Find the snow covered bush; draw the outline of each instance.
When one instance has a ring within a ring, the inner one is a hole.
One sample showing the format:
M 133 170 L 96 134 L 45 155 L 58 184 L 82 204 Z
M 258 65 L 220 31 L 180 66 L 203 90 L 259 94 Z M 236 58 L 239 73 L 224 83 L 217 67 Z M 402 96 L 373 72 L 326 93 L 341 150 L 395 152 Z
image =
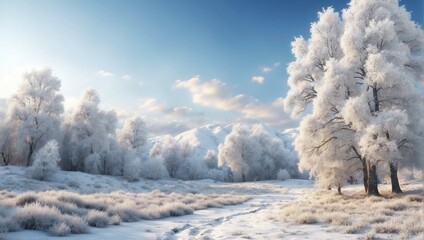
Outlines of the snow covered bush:
M 277 175 L 277 179 L 280 180 L 285 180 L 290 179 L 290 175 L 286 169 L 280 169 L 282 170 L 278 171 Z
M 51 228 L 50 226 L 49 231 L 52 235 L 57 236 L 66 236 L 70 234 L 71 233 L 71 229 L 66 223 L 62 222 L 54 224 Z
M 28 204 L 17 210 L 16 214 L 13 215 L 13 219 L 14 219 L 20 224 L 23 229 L 38 230 L 48 230 L 57 224 L 63 222 L 67 224 L 70 228 L 72 233 L 79 233 L 88 232 L 87 223 L 77 216 L 63 215 L 61 213 L 58 209 L 54 207 L 44 206 L 37 202 L 36 203 Z
M 90 210 L 86 216 L 86 220 L 90 226 L 97 227 L 104 227 L 108 225 L 109 225 L 110 221 L 109 217 L 107 213 L 96 210 Z
M 123 177 L 129 181 L 134 182 L 132 181 L 136 181 L 139 179 L 141 167 L 141 163 L 140 158 L 132 156 L 126 158 L 124 163 L 123 170 Z
M 163 164 L 161 160 L 153 158 L 147 160 L 142 163 L 142 167 L 140 170 L 140 176 L 146 179 L 150 179 L 155 180 L 160 179 L 169 178 L 169 175 L 167 170 Z
M 60 160 L 59 153 L 59 148 L 58 144 L 56 140 L 51 140 L 45 144 L 45 146 L 38 151 L 35 156 L 33 165 L 28 169 L 28 172 L 31 177 L 38 180 L 46 180 L 50 178 L 53 174 L 59 170 L 58 165 L 57 165 Z

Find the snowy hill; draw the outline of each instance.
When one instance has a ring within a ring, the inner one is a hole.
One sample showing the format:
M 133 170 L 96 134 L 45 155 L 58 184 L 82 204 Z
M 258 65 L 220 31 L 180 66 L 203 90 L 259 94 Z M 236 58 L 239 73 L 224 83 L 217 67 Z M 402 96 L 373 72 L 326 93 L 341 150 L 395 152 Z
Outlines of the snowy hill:
M 178 142 L 183 143 L 188 143 L 192 146 L 194 150 L 194 154 L 195 158 L 200 159 L 205 155 L 208 150 L 213 150 L 218 152 L 218 148 L 219 144 L 223 143 L 226 136 L 230 133 L 232 129 L 235 124 L 211 124 L 196 128 L 192 129 L 177 135 L 173 138 Z M 272 135 L 276 136 L 282 140 L 287 149 L 293 149 L 292 144 L 294 139 L 298 133 L 298 128 L 294 128 L 282 130 L 279 130 L 265 125 L 266 130 Z M 162 140 L 163 136 L 159 136 L 157 137 L 151 138 L 147 147 L 149 150 L 155 142 Z

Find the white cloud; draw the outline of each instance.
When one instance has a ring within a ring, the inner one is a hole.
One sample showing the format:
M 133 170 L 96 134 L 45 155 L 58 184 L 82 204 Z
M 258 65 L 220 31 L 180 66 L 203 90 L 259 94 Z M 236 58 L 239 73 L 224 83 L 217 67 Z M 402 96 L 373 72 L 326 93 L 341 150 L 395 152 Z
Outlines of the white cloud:
M 271 72 L 272 70 L 272 68 L 268 67 L 263 67 L 262 70 L 262 72 L 266 74 L 267 73 Z
M 161 112 L 162 110 L 165 106 L 156 99 L 154 98 L 150 98 L 145 100 L 144 100 L 141 105 L 141 109 L 146 110 L 152 112 Z
M 138 84 L 139 86 L 143 86 L 144 82 L 143 84 L 143 81 L 139 81 Z
M 229 92 L 228 87 L 225 83 L 215 79 L 210 81 L 202 81 L 198 75 L 188 80 L 179 80 L 175 82 L 175 87 L 187 89 L 192 95 L 192 102 L 204 106 L 212 107 L 216 109 L 229 111 L 232 110 L 242 115 L 240 120 L 255 120 L 278 127 L 293 127 L 298 125 L 298 121 L 290 119 L 289 115 L 284 112 L 283 107 L 283 98 L 276 98 L 273 102 L 268 104 L 259 102 L 259 100 L 247 95 L 240 94 L 238 95 L 234 95 Z
M 128 81 L 132 79 L 132 76 L 126 74 L 122 76 L 121 79 Z
M 281 62 L 275 62 L 273 65 L 274 68 L 276 68 L 280 66 Z
M 262 76 L 253 76 L 251 80 L 254 82 L 258 83 L 259 84 L 263 84 L 265 80 L 266 79 Z
M 176 88 L 183 88 L 188 90 L 192 95 L 192 101 L 197 104 L 205 106 L 213 107 L 217 109 L 224 110 L 230 110 L 239 108 L 247 104 L 253 100 L 251 97 L 242 94 L 235 96 L 231 95 L 227 88 L 226 83 L 219 81 L 221 80 L 214 79 L 203 83 L 199 76 L 196 76 L 188 80 L 178 80 L 174 83 Z
M 186 106 L 178 107 L 170 107 L 154 98 L 150 98 L 142 101 L 142 105 L 141 103 L 140 107 L 142 110 L 154 113 L 158 113 L 162 115 L 167 118 L 172 118 L 172 119 L 198 116 L 202 115 L 202 113 L 194 112 L 191 108 Z
M 114 76 L 114 74 L 110 72 L 102 70 L 99 70 L 97 73 L 98 76 L 103 77 L 110 77 Z

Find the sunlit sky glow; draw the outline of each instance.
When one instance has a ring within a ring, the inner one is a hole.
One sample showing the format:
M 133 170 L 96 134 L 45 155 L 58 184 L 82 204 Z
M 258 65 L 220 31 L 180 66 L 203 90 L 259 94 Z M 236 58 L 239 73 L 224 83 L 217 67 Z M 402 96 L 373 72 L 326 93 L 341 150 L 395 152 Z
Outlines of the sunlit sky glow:
M 98 91 L 104 109 L 115 109 L 121 119 L 136 114 L 145 117 L 152 134 L 174 133 L 211 123 L 228 123 L 241 120 L 263 122 L 279 128 L 296 127 L 299 121 L 290 119 L 282 107 L 282 99 L 287 93 L 287 79 L 286 66 L 293 58 L 290 51 L 290 42 L 297 36 L 309 37 L 310 22 L 317 20 L 317 12 L 328 6 L 332 6 L 338 11 L 347 6 L 347 0 L 330 0 L 326 1 L 308 0 L 285 1 L 277 0 L 256 1 L 250 0 L 177 0 L 122 1 L 114 0 L 72 0 L 67 1 L 33 0 L 29 1 L 11 0 L 0 0 L 0 99 L 3 103 L 16 91 L 23 71 L 34 66 L 49 66 L 62 81 L 62 93 L 65 97 L 65 106 L 69 111 L 75 105 L 84 90 L 91 87 Z M 402 0 L 402 4 L 412 13 L 413 20 L 423 26 L 423 0 Z

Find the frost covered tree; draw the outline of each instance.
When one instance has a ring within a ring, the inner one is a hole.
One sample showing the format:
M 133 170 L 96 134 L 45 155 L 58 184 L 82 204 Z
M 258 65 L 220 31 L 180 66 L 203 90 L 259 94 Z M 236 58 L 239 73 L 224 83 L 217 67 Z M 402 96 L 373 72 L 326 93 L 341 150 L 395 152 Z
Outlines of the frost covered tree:
M 187 160 L 191 153 L 188 146 L 183 147 L 183 146 L 174 140 L 172 136 L 169 135 L 164 137 L 161 141 L 156 142 L 151 149 L 149 154 L 151 158 L 156 158 L 160 160 L 163 164 L 168 172 L 169 176 L 173 178 L 177 178 L 178 173 L 183 164 L 183 162 Z
M 208 168 L 209 169 L 214 169 L 218 168 L 218 160 L 216 151 L 209 149 L 206 153 L 204 157 L 203 156 L 203 160 Z
M 13 158 L 13 157 L 16 153 L 15 137 L 13 129 L 13 125 L 10 121 L 4 120 L 0 125 L 0 158 L 1 164 L 6 166 L 10 164 Z
M 116 133 L 117 117 L 115 111 L 104 111 L 99 108 L 100 99 L 97 92 L 93 89 L 87 89 L 84 93 L 81 98 L 79 105 L 77 106 L 65 125 L 64 147 L 68 148 L 64 150 L 64 164 L 67 170 L 72 170 L 85 171 L 100 174 L 110 174 L 115 170 L 116 162 L 121 159 L 113 157 L 116 151 L 119 151 L 118 145 L 116 141 Z
M 340 39 L 343 29 L 343 24 L 338 13 L 331 7 L 323 11 L 318 13 L 319 20 L 311 25 L 311 35 L 310 39 L 306 40 L 302 37 L 296 38 L 292 43 L 292 52 L 296 59 L 290 63 L 287 69 L 289 75 L 288 84 L 290 88 L 284 101 L 285 109 L 290 110 L 294 118 L 306 109 L 307 105 L 311 103 L 317 96 L 318 93 L 316 89 L 321 83 L 324 75 L 326 63 L 331 58 L 339 59 L 342 55 L 340 44 Z
M 409 165 L 405 161 L 414 161 L 414 158 L 404 158 L 407 151 L 417 152 L 422 150 L 417 148 L 419 143 L 424 139 L 422 105 L 418 102 L 419 94 L 416 86 L 423 71 L 422 66 L 424 59 L 424 31 L 417 25 L 411 21 L 411 17 L 404 7 L 400 7 L 397 0 L 384 1 L 379 0 L 371 1 L 352 1 L 349 8 L 344 12 L 345 31 L 341 41 L 342 50 L 346 54 L 340 63 L 348 70 L 346 76 L 357 85 L 358 91 L 349 100 L 343 112 L 345 121 L 353 126 L 357 132 L 357 138 L 361 153 L 367 161 L 369 172 L 369 194 L 378 195 L 377 176 L 373 173 L 379 164 L 388 164 L 390 168 L 390 175 L 393 192 L 397 193 L 401 192 L 397 174 L 398 167 L 402 165 Z M 409 149 L 402 154 L 403 149 L 407 145 Z M 419 120 L 411 123 L 410 119 Z M 353 114 L 356 109 L 358 114 Z
M 300 131 L 299 135 L 295 140 L 295 147 L 299 154 L 299 169 L 303 171 L 309 171 L 310 176 L 317 179 L 317 183 L 320 187 L 327 188 L 335 187 L 340 191 L 350 177 L 356 175 L 356 171 L 365 170 L 361 166 L 360 161 L 356 161 L 357 156 L 354 150 L 356 149 L 354 132 L 349 124 L 344 122 L 341 113 L 345 101 L 349 98 L 350 94 L 349 86 L 344 77 L 344 70 L 335 59 L 330 59 L 325 66 L 325 72 L 320 84 L 317 88 L 319 93 L 312 103 L 312 113 L 305 117 L 300 124 Z
M 53 174 L 59 170 L 58 165 L 59 160 L 60 162 L 59 152 L 59 148 L 58 144 L 56 140 L 51 140 L 45 144 L 41 149 L 36 152 L 33 165 L 28 169 L 28 172 L 31 177 L 38 180 L 46 180 L 50 178 Z
M 139 154 L 141 154 L 142 148 L 145 146 L 146 142 L 146 129 L 145 122 L 139 117 L 134 117 L 125 121 L 123 128 L 119 131 L 118 135 L 118 139 L 121 144 L 127 148 L 132 149 L 133 149 Z
M 218 161 L 219 167 L 228 166 L 231 170 L 234 181 L 251 181 L 276 179 L 279 170 L 285 168 L 289 170 L 293 176 L 297 176 L 296 163 L 296 159 L 286 150 L 283 142 L 275 136 L 270 135 L 263 126 L 259 124 L 251 125 L 235 124 L 230 134 L 225 138 L 224 143 L 219 145 Z
M 250 178 L 250 173 L 252 162 L 259 158 L 259 152 L 256 148 L 258 145 L 249 138 L 249 133 L 248 129 L 244 126 L 240 124 L 237 124 L 233 126 L 232 132 L 225 137 L 224 143 L 219 145 L 219 149 L 218 156 L 219 166 L 227 166 L 231 168 L 233 174 L 234 180 L 238 182 L 252 180 L 254 180 Z
M 53 138 L 57 139 L 60 132 L 61 115 L 64 111 L 63 103 L 64 99 L 62 95 L 58 93 L 61 86 L 61 82 L 57 77 L 52 74 L 52 70 L 47 68 L 32 70 L 24 74 L 22 83 L 17 93 L 10 100 L 10 118 L 15 124 L 16 138 L 18 142 L 14 144 L 20 145 L 21 153 L 26 153 L 26 157 L 21 157 L 25 162 L 28 167 L 31 164 L 32 156 L 35 151 L 49 140 Z
M 316 177 L 318 183 L 328 187 L 335 184 L 342 185 L 350 175 L 354 175 L 357 170 L 362 170 L 365 188 L 369 195 L 379 195 L 377 185 L 378 181 L 377 167 L 384 164 L 389 166 L 393 192 L 401 192 L 396 170 L 400 167 L 420 166 L 418 157 L 422 156 L 423 125 L 423 107 L 416 87 L 422 74 L 424 30 L 411 21 L 409 13 L 395 0 L 353 0 L 343 12 L 342 27 L 338 38 L 340 54 L 332 57 L 329 51 L 322 67 L 323 72 L 311 81 L 309 75 L 299 68 L 312 50 L 309 44 L 315 38 L 312 30 L 311 39 L 307 41 L 296 39 L 293 44 L 296 60 L 288 67 L 290 90 L 285 102 L 287 110 L 291 110 L 295 116 L 305 105 L 312 102 L 311 111 L 302 121 L 299 135 L 295 142 L 300 158 L 300 168 L 308 170 L 312 176 Z M 304 89 L 311 89 L 313 85 L 314 95 L 305 99 Z M 339 25 L 340 21 L 336 18 L 325 18 Z M 328 49 L 328 43 L 320 42 L 322 49 Z M 324 11 L 320 16 L 319 23 L 323 20 Z M 311 30 L 319 24 L 312 24 Z M 302 75 L 307 83 L 302 83 Z

